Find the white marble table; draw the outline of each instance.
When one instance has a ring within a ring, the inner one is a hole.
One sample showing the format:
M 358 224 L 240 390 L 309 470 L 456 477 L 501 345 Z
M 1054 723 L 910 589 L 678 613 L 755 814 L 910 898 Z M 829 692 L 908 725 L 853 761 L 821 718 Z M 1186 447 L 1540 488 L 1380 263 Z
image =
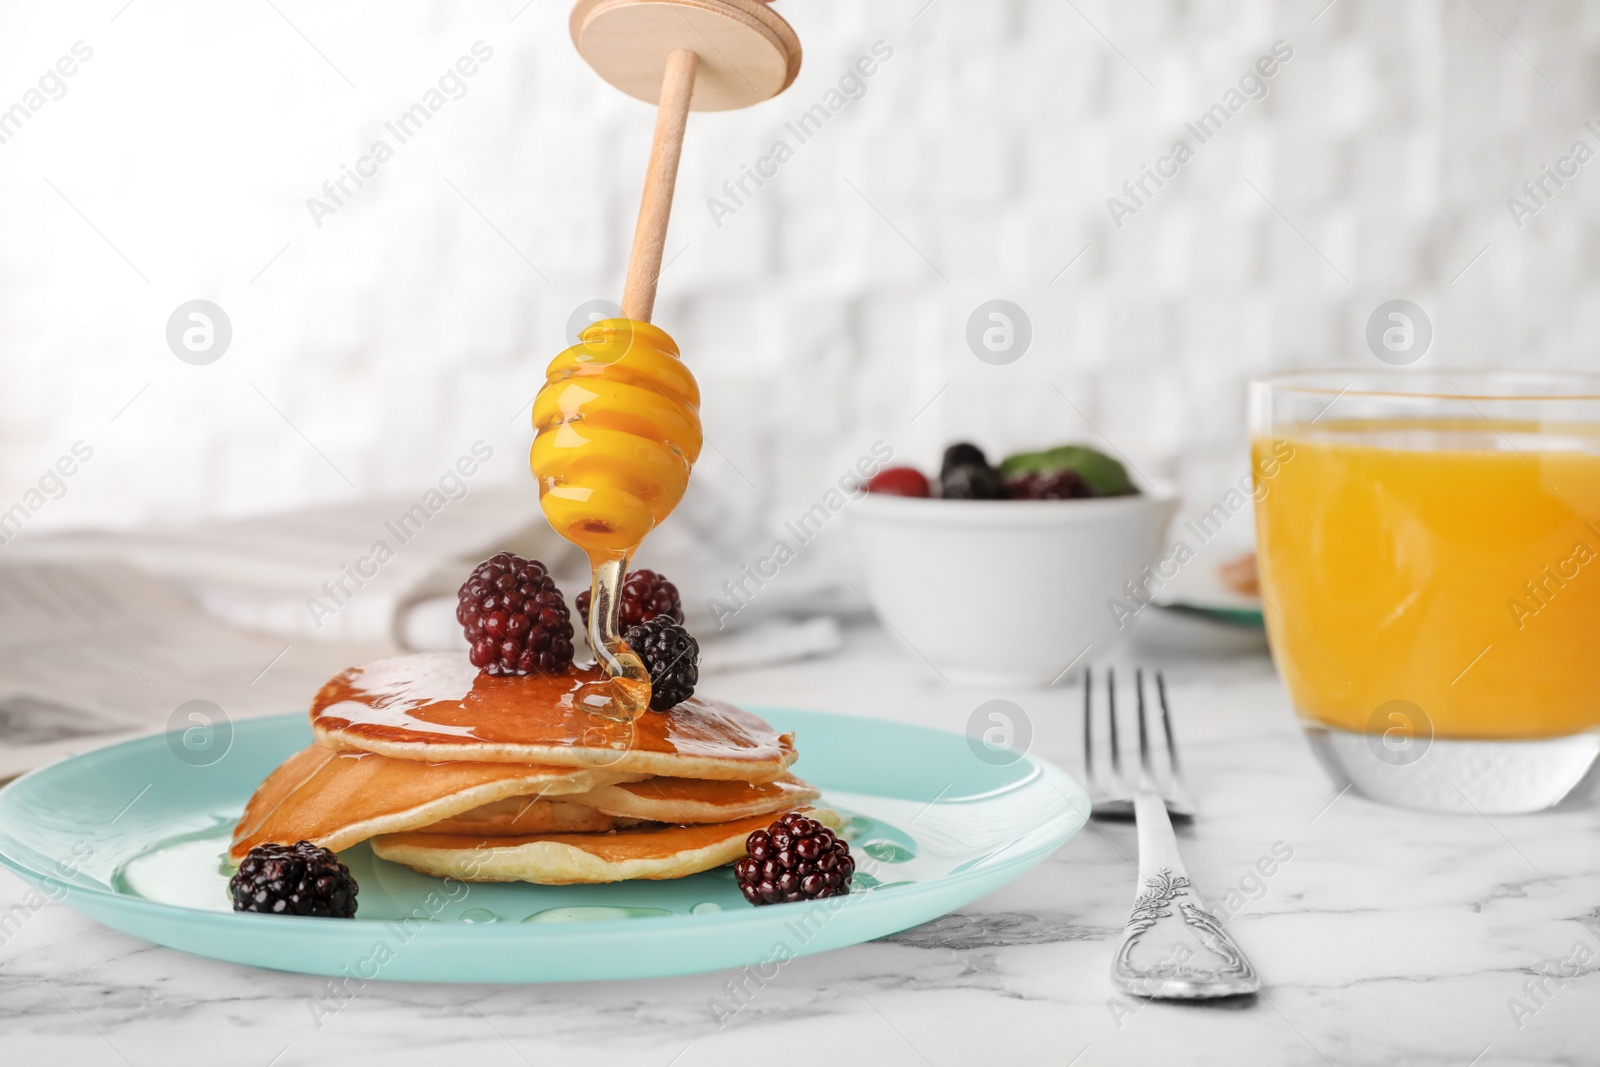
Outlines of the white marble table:
M 1135 844 L 1131 825 L 1093 825 L 1029 875 L 962 912 L 883 941 L 790 962 L 719 1029 L 711 1000 L 725 997 L 729 971 L 674 979 L 556 986 L 371 985 L 319 1029 L 308 1006 L 325 981 L 193 958 L 116 933 L 55 904 L 5 927 L 0 952 L 0 1064 L 218 1064 L 257 1067 L 380 1061 L 386 1064 L 638 1064 L 654 1067 L 790 1062 L 926 1064 L 1449 1064 L 1600 1063 L 1600 810 L 1515 818 L 1427 816 L 1384 809 L 1334 790 L 1314 763 L 1264 656 L 1167 664 L 1182 742 L 1204 815 L 1183 838 L 1191 876 L 1214 903 L 1243 884 L 1231 928 L 1265 979 L 1263 995 L 1248 1002 L 1205 1006 L 1129 1002 L 1113 995 L 1107 966 L 1132 898 Z M 951 689 L 925 679 L 874 629 L 853 632 L 846 656 L 714 679 L 709 689 L 727 698 L 873 715 L 961 730 L 977 704 L 1001 696 L 1024 707 L 1034 727 L 1033 750 L 1075 771 L 1079 767 L 1077 691 L 995 692 Z M 1255 886 L 1252 866 L 1277 844 L 1293 856 Z M 24 896 L 21 883 L 0 874 L 0 916 Z M 1580 975 L 1558 971 L 1582 945 Z

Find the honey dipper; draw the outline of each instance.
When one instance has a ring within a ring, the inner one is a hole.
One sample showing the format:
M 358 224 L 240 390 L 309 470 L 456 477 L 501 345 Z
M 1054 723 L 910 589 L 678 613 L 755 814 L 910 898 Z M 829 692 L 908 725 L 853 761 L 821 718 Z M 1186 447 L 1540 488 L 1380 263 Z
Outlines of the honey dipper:
M 772 98 L 793 83 L 801 62 L 800 42 L 791 27 L 760 0 L 579 0 L 571 13 L 570 32 L 579 53 L 609 84 L 659 107 L 619 317 L 593 323 L 551 364 L 532 414 L 537 433 L 529 461 L 539 482 L 541 506 L 554 528 L 588 553 L 593 571 L 589 642 L 610 680 L 579 699 L 597 714 L 629 722 L 645 711 L 650 695 L 648 671 L 619 634 L 620 590 L 629 559 L 645 535 L 679 504 L 702 443 L 698 412 L 699 392 L 669 335 L 650 324 L 688 112 L 738 109 Z

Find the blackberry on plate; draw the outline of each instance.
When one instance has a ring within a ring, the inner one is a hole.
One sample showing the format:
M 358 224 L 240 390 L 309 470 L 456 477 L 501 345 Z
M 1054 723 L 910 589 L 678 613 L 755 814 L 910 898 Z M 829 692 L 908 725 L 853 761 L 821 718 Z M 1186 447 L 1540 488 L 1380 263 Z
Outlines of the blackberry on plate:
M 698 643 L 680 624 L 668 616 L 660 616 L 625 630 L 623 637 L 629 648 L 643 660 L 651 677 L 652 693 L 650 707 L 656 711 L 667 711 L 692 696 L 698 680 Z
M 847 843 L 836 837 L 832 830 L 799 812 L 790 812 L 765 829 L 753 832 L 746 840 L 747 856 L 735 863 L 735 877 L 742 893 L 750 903 L 757 906 L 849 894 L 855 865 Z
M 563 672 L 573 663 L 573 631 L 566 602 L 543 564 L 504 551 L 479 564 L 459 590 L 456 616 L 470 644 L 469 660 L 490 675 L 527 675 L 537 672 L 551 674 Z
M 650 569 L 641 569 L 628 573 L 621 587 L 618 628 L 621 633 L 634 626 L 665 615 L 681 625 L 684 619 L 680 595 L 676 586 L 662 575 Z M 589 624 L 591 591 L 585 588 L 575 599 L 585 633 Z
M 348 869 L 333 852 L 302 839 L 291 846 L 270 842 L 252 848 L 228 883 L 234 911 L 243 912 L 320 917 L 353 918 L 357 910 L 358 886 Z

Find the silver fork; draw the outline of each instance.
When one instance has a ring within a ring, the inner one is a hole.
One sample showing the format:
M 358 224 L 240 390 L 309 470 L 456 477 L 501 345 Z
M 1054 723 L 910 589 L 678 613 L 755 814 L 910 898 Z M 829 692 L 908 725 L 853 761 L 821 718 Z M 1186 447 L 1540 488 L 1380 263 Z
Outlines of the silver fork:
M 1196 811 L 1182 777 L 1162 673 L 1153 673 L 1165 744 L 1165 759 L 1155 759 L 1143 669 L 1135 669 L 1140 766 L 1136 784 L 1130 786 L 1121 765 L 1114 670 L 1107 668 L 1104 681 L 1110 774 L 1098 773 L 1094 743 L 1094 687 L 1092 669 L 1083 672 L 1085 772 L 1095 818 L 1137 819 L 1139 850 L 1139 884 L 1123 940 L 1112 965 L 1112 980 L 1127 993 L 1158 999 L 1204 999 L 1256 993 L 1261 981 L 1246 956 L 1192 886 L 1178 851 L 1171 818 L 1191 819 Z

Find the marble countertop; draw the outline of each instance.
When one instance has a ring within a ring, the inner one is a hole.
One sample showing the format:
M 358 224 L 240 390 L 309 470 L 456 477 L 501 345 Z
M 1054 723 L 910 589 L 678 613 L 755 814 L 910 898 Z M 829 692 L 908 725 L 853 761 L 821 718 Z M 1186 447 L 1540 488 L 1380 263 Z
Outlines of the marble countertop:
M 543 1064 L 589 1061 L 669 1067 L 801 1060 L 903 1064 L 1407 1064 L 1448 1066 L 1600 1062 L 1600 809 L 1525 817 L 1434 816 L 1386 809 L 1335 790 L 1314 762 L 1266 657 L 1166 662 L 1179 737 L 1203 815 L 1180 836 L 1192 878 L 1213 905 L 1227 901 L 1230 928 L 1262 973 L 1264 992 L 1246 1001 L 1201 1005 L 1130 1001 L 1113 992 L 1107 970 L 1133 895 L 1136 844 L 1132 825 L 1094 823 L 1029 875 L 959 912 L 879 942 L 793 961 L 718 1025 L 729 972 L 664 979 L 550 986 L 372 984 L 319 1028 L 310 1007 L 324 979 L 263 971 L 180 954 L 112 931 L 58 904 L 19 914 L 24 885 L 0 872 L 0 984 L 0 1063 L 270 1066 L 335 1062 Z M 851 631 L 842 656 L 710 679 L 704 690 L 725 698 L 879 716 L 961 731 L 979 703 L 1003 697 L 1022 707 L 1032 724 L 1032 751 L 1078 772 L 1078 690 L 989 691 L 953 689 L 928 678 L 872 628 Z M 1256 861 L 1276 851 L 1290 856 L 1262 877 Z

